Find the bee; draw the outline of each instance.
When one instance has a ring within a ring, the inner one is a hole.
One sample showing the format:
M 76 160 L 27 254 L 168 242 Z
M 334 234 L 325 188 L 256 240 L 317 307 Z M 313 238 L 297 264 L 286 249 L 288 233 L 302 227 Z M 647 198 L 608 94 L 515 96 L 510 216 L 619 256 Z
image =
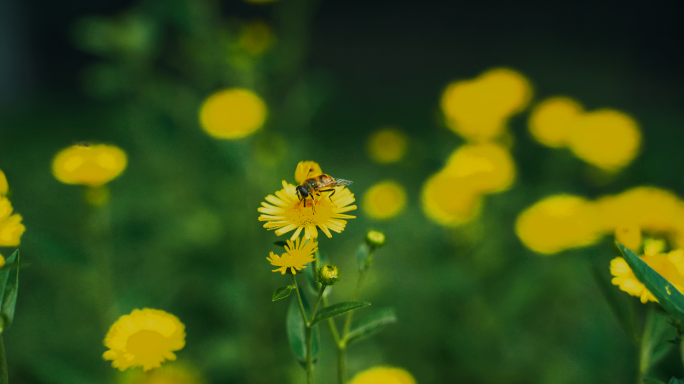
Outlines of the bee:
M 300 201 L 305 205 L 306 198 L 310 197 L 314 201 L 314 195 L 320 196 L 322 192 L 332 192 L 328 197 L 332 201 L 331 197 L 335 194 L 336 190 L 333 187 L 342 186 L 346 186 L 352 184 L 352 181 L 338 178 L 333 178 L 332 176 L 325 174 L 321 174 L 321 175 L 310 177 L 303 181 L 300 185 L 296 187 L 296 193 Z

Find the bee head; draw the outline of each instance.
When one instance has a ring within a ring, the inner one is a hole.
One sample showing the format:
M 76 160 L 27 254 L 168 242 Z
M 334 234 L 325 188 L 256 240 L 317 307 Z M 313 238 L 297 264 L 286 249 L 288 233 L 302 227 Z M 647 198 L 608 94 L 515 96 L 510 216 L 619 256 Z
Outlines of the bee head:
M 305 187 L 301 186 L 296 187 L 296 192 L 300 197 L 302 200 L 307 198 L 308 196 L 309 198 L 309 194 Z

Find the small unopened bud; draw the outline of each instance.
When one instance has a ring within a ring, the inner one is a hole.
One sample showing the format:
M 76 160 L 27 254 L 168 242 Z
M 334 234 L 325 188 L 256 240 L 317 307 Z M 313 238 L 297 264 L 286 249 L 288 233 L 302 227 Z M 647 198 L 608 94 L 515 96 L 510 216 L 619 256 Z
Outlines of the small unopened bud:
M 386 240 L 385 235 L 381 232 L 373 230 L 371 230 L 367 232 L 366 237 L 366 243 L 372 248 L 378 248 L 384 245 Z
M 318 282 L 326 286 L 332 286 L 337 282 L 338 278 L 338 269 L 335 265 L 328 264 L 323 265 L 318 271 Z

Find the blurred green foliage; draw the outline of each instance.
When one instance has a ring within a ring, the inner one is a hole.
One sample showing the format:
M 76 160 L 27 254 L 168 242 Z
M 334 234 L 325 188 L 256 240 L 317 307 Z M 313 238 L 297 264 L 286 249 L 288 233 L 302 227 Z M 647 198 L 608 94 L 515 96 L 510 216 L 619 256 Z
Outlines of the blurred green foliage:
M 177 353 L 179 360 L 196 367 L 210 383 L 302 383 L 304 375 L 288 345 L 284 324 L 288 301 L 270 301 L 276 288 L 290 283 L 289 278 L 273 273 L 266 259 L 278 237 L 262 228 L 257 209 L 265 196 L 281 188 L 281 180 L 292 182 L 295 165 L 302 160 L 317 160 L 325 173 L 352 180 L 357 201 L 371 185 L 389 176 L 407 189 L 408 205 L 403 214 L 391 220 L 376 223 L 358 210 L 342 234 L 320 238 L 320 250 L 340 268 L 341 278 L 331 294 L 333 303 L 349 300 L 357 268 L 356 251 L 369 227 L 383 230 L 388 244 L 377 252 L 359 300 L 394 309 L 398 320 L 373 337 L 348 348 L 350 374 L 380 364 L 404 367 L 422 383 L 631 383 L 637 375 L 637 352 L 612 315 L 591 275 L 592 264 L 608 276 L 608 262 L 617 253 L 607 238 L 599 245 L 542 258 L 521 246 L 512 227 L 519 212 L 548 193 L 569 192 L 592 197 L 645 183 L 673 189 L 681 195 L 683 186 L 678 147 L 683 133 L 666 134 L 667 128 L 680 125 L 684 119 L 680 110 L 630 104 L 616 76 L 603 73 L 601 65 L 583 71 L 565 68 L 570 75 L 556 82 L 545 64 L 522 61 L 539 97 L 555 92 L 580 94 L 589 105 L 621 104 L 644 123 L 645 148 L 641 157 L 624 172 L 607 181 L 568 153 L 543 147 L 528 137 L 524 115 L 512 119 L 513 153 L 519 170 L 516 185 L 509 191 L 489 196 L 477 220 L 448 230 L 426 220 L 419 206 L 420 187 L 461 141 L 436 119 L 440 88 L 419 94 L 417 103 L 392 104 L 386 101 L 398 88 L 369 82 L 367 92 L 356 94 L 344 87 L 346 79 L 307 62 L 312 40 L 316 38 L 315 3 L 305 0 L 287 0 L 260 6 L 275 36 L 272 48 L 258 54 L 242 45 L 241 34 L 251 20 L 224 15 L 218 1 L 142 0 L 115 14 L 83 17 L 71 26 L 72 43 L 91 57 L 79 84 L 68 85 L 83 92 L 36 96 L 2 111 L 0 118 L 0 167 L 7 175 L 16 212 L 22 214 L 27 228 L 21 243 L 22 259 L 32 264 L 23 269 L 13 328 L 5 336 L 11 383 L 69 384 L 114 382 L 121 375 L 102 359 L 104 334 L 117 316 L 145 306 L 174 313 L 186 326 L 187 346 Z M 106 211 L 92 211 L 84 202 L 82 188 L 58 183 L 49 171 L 52 158 L 61 149 L 84 139 L 114 144 L 125 150 L 130 160 L 124 175 L 110 183 L 111 199 Z M 204 97 L 224 87 L 247 87 L 262 95 L 269 108 L 268 122 L 258 133 L 237 142 L 211 139 L 199 127 L 197 112 Z M 375 165 L 363 151 L 371 128 L 388 123 L 401 125 L 409 137 L 408 155 L 397 164 Z M 103 300 L 94 288 L 99 278 L 96 265 L 103 241 L 110 252 L 113 292 L 118 313 L 101 311 Z M 321 328 L 321 355 L 314 373 L 317 383 L 335 382 L 334 349 L 327 328 Z M 456 77 L 469 77 L 482 70 L 468 60 L 463 67 L 415 74 L 444 84 Z M 664 381 L 683 372 L 676 355 L 668 355 L 651 375 Z M 112 231 L 103 239 L 95 235 L 103 219 Z

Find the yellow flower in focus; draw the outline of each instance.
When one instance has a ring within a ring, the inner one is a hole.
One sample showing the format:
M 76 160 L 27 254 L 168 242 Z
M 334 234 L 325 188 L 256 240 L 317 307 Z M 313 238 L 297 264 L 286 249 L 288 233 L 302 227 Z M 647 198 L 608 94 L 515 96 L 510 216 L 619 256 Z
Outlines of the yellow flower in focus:
M 314 261 L 313 253 L 318 249 L 315 241 L 309 239 L 306 243 L 302 241 L 297 237 L 294 242 L 288 238 L 286 247 L 284 247 L 287 252 L 279 256 L 271 252 L 269 257 L 266 258 L 272 265 L 280 267 L 272 271 L 274 272 L 278 271 L 285 275 L 289 267 L 291 274 L 295 274 L 299 271 L 305 268 L 307 263 Z
M 77 144 L 60 151 L 53 160 L 52 169 L 54 175 L 56 179 L 63 183 L 70 184 L 81 184 L 91 186 L 100 186 L 110 181 L 118 176 L 123 172 L 127 165 L 127 156 L 121 149 L 115 146 L 101 144 L 89 145 Z
M 276 192 L 275 196 L 271 195 L 266 196 L 267 203 L 262 201 L 262 206 L 257 210 L 263 214 L 259 216 L 258 221 L 266 221 L 263 228 L 276 229 L 275 234 L 279 236 L 290 231 L 295 230 L 291 238 L 295 240 L 304 229 L 306 239 L 317 238 L 318 234 L 317 227 L 325 233 L 328 238 L 332 237 L 330 231 L 341 233 L 347 225 L 345 219 L 352 219 L 356 216 L 350 216 L 343 213 L 357 209 L 356 205 L 350 205 L 355 201 L 354 196 L 346 187 L 336 187 L 334 195 L 330 196 L 331 192 L 323 193 L 315 201 L 307 197 L 304 202 L 300 202 L 296 193 L 295 186 L 282 181 L 283 189 Z
M 128 315 L 121 316 L 110 328 L 104 340 L 104 345 L 110 349 L 103 354 L 104 360 L 112 360 L 112 366 L 122 371 L 134 367 L 141 367 L 146 371 L 161 366 L 161 363 L 167 360 L 175 360 L 176 356 L 173 352 L 182 349 L 185 344 L 185 327 L 176 316 L 160 310 L 145 308 L 141 310 L 135 309 Z
M 630 226 L 624 226 L 618 227 L 615 231 L 615 240 L 634 252 L 638 253 L 641 248 L 642 244 L 642 238 L 641 229 L 634 225 Z
M 302 161 L 297 164 L 295 175 L 295 181 L 300 184 L 308 178 L 318 176 L 322 174 L 321 168 L 319 164 L 313 161 Z
M 412 375 L 404 369 L 384 366 L 379 366 L 357 373 L 354 377 L 348 384 L 416 384 L 416 381 Z
M 580 104 L 569 98 L 563 97 L 554 97 L 546 100 L 536 106 L 531 113 L 529 120 L 529 129 L 534 138 L 541 143 L 550 147 L 561 147 L 566 145 L 572 132 L 574 121 L 583 113 L 583 109 Z
M 250 135 L 260 128 L 266 120 L 267 110 L 265 103 L 260 97 L 250 90 L 233 88 L 216 92 L 206 99 L 200 109 L 199 116 L 202 128 L 213 137 L 221 139 L 238 139 Z
M 374 132 L 367 141 L 367 151 L 372 160 L 381 164 L 386 164 L 399 161 L 405 155 L 408 145 L 408 138 L 404 132 L 392 127 L 385 127 Z
M 580 197 L 562 194 L 548 197 L 536 203 L 521 213 L 516 220 L 516 233 L 526 247 L 543 254 L 553 254 L 569 248 L 585 246 L 592 244 L 598 240 L 601 234 L 601 218 L 592 203 Z
M 616 195 L 606 196 L 598 199 L 595 205 L 600 214 L 604 219 L 604 231 L 612 231 L 620 227 L 638 227 L 644 232 L 659 235 L 666 235 L 672 243 L 674 248 L 684 248 L 684 203 L 674 194 L 666 190 L 653 187 L 636 187 Z
M 396 216 L 402 212 L 405 208 L 407 199 L 405 190 L 401 185 L 393 181 L 387 180 L 376 184 L 366 191 L 363 198 L 363 209 L 369 217 L 379 220 L 389 219 Z
M 444 169 L 444 171 L 461 180 L 463 185 L 467 185 L 470 190 L 482 193 L 488 193 L 501 191 L 509 188 L 515 179 L 516 175 L 515 165 L 513 161 L 512 157 L 506 148 L 500 145 L 491 143 L 482 143 L 478 144 L 467 144 L 460 147 L 451 155 Z
M 614 172 L 627 165 L 634 159 L 639 149 L 641 138 L 640 130 L 637 124 L 630 116 L 617 111 L 605 109 L 581 115 L 573 123 L 568 145 L 576 156 L 604 170 Z
M 13 208 L 9 200 L 5 197 L 0 197 L 0 246 L 16 246 L 20 244 L 20 240 L 25 230 L 25 226 L 21 224 L 22 216 L 18 214 L 12 214 Z
M 263 53 L 271 47 L 274 41 L 274 35 L 272 30 L 269 25 L 262 21 L 255 21 L 246 24 L 242 29 L 240 34 L 239 41 L 240 46 L 253 55 L 258 55 Z
M 479 215 L 482 200 L 481 195 L 475 191 L 471 190 L 468 185 L 464 185 L 461 179 L 455 177 L 447 172 L 441 171 L 432 176 L 424 183 L 421 196 L 423 210 L 427 217 L 439 224 L 449 226 L 456 226 L 470 221 Z
M 136 370 L 129 370 L 118 382 L 121 384 L 204 384 L 205 382 L 202 378 L 200 373 L 193 367 L 186 364 L 172 363 L 168 363 L 158 369 L 148 372 L 144 372 Z
M 526 78 L 517 72 L 504 68 L 498 68 L 486 72 L 476 79 L 451 83 L 444 91 L 441 101 L 441 107 L 448 127 L 468 140 L 479 141 L 485 141 L 495 139 L 501 136 L 505 131 L 507 121 L 510 116 L 522 110 L 529 102 L 532 92 L 531 87 Z
M 0 172 L 0 196 L 3 196 L 7 194 L 8 192 L 8 183 L 5 175 L 3 171 L 1 169 Z
M 684 270 L 684 250 L 679 249 L 665 254 L 663 253 L 639 256 L 641 259 L 663 277 L 675 286 L 678 291 L 682 292 L 684 287 L 684 276 L 682 273 Z M 625 260 L 621 257 L 617 257 L 611 261 L 610 270 L 614 277 L 611 282 L 622 290 L 633 296 L 640 297 L 641 302 L 645 303 L 649 301 L 657 302 L 657 300 L 647 288 L 638 280 Z

